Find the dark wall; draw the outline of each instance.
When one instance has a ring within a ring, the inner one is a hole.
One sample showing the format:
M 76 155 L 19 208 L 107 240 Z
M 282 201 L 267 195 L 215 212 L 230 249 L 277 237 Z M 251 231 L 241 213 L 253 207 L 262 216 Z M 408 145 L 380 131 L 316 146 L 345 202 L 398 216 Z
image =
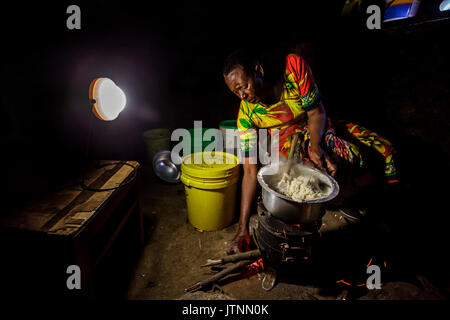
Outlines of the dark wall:
M 366 30 L 364 12 L 346 20 L 340 18 L 340 11 L 344 1 L 296 3 L 256 3 L 226 2 L 201 5 L 195 2 L 180 4 L 167 1 L 155 4 L 129 1 L 81 1 L 82 30 L 66 30 L 66 9 L 72 2 L 53 4 L 16 4 L 3 11 L 1 26 L 3 43 L 1 70 L 3 76 L 2 111 L 2 129 L 6 146 L 7 177 L 11 198 L 18 202 L 24 195 L 31 196 L 76 173 L 81 172 L 90 119 L 93 132 L 91 156 L 96 158 L 145 160 L 145 150 L 141 135 L 144 130 L 157 127 L 191 128 L 194 120 L 202 120 L 205 127 L 218 127 L 220 120 L 236 118 L 238 101 L 227 89 L 221 76 L 223 60 L 233 50 L 244 45 L 254 45 L 262 48 L 281 47 L 294 48 L 306 56 L 311 64 L 328 113 L 334 119 L 349 119 L 367 126 L 393 139 L 408 161 L 413 157 L 415 163 L 448 163 L 448 95 L 446 71 L 448 66 L 444 35 L 448 22 L 378 31 Z M 91 80 L 100 76 L 110 77 L 127 93 L 127 108 L 114 122 L 102 122 L 92 117 L 88 103 L 88 87 Z M 445 157 L 438 160 L 425 157 L 429 150 Z M 415 147 L 416 140 L 422 144 L 419 152 Z

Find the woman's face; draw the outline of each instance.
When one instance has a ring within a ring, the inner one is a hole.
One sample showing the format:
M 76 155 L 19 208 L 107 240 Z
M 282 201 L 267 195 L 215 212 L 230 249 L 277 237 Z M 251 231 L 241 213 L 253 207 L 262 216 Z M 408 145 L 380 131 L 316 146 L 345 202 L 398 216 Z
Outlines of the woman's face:
M 229 89 L 241 99 L 251 103 L 257 103 L 261 101 L 262 93 L 262 78 L 256 74 L 252 75 L 247 74 L 242 67 L 237 67 L 231 71 L 228 75 L 224 77 L 227 85 Z

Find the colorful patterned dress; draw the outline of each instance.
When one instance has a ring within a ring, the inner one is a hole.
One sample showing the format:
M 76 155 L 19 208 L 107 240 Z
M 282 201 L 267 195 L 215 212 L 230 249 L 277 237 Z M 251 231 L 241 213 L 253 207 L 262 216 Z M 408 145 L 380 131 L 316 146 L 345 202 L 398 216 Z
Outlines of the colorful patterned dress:
M 278 147 L 281 157 L 289 155 L 292 138 L 295 134 L 299 134 L 299 146 L 295 152 L 295 157 L 301 159 L 310 159 L 309 130 L 307 112 L 317 107 L 320 101 L 320 95 L 309 66 L 301 57 L 295 54 L 289 54 L 286 58 L 285 80 L 280 101 L 274 104 L 265 106 L 258 103 L 253 104 L 242 100 L 240 105 L 237 122 L 240 139 L 240 146 L 243 156 L 249 156 L 258 143 L 257 129 L 268 129 L 271 134 L 273 129 L 279 129 L 279 143 Z M 349 134 L 360 142 L 378 151 L 385 158 L 385 175 L 388 183 L 398 182 L 397 171 L 393 159 L 395 151 L 391 143 L 376 133 L 353 123 L 346 123 L 345 127 Z M 337 137 L 329 118 L 323 140 L 324 151 L 332 157 L 339 158 L 360 167 L 364 166 L 363 158 L 357 145 Z

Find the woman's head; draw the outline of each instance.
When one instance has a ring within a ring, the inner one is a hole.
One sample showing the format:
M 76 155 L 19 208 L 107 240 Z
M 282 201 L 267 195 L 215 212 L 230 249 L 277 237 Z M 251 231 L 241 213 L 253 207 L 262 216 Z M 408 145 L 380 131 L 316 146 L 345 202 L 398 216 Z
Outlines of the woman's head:
M 232 53 L 225 61 L 223 75 L 228 88 L 241 99 L 255 104 L 261 100 L 263 80 L 264 72 L 260 63 L 260 59 L 249 50 L 239 50 Z
M 275 84 L 283 80 L 285 64 L 285 52 L 281 50 L 262 51 L 260 55 L 251 50 L 245 49 L 241 49 L 229 55 L 225 62 L 223 71 L 224 79 L 229 89 L 241 99 L 253 103 L 260 102 L 268 98 L 265 96 Z

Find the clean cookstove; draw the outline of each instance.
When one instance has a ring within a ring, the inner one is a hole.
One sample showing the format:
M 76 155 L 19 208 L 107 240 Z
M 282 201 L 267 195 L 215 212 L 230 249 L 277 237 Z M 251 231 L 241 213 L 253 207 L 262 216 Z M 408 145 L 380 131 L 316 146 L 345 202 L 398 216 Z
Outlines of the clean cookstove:
M 321 218 L 307 224 L 292 224 L 286 223 L 275 217 L 266 209 L 262 203 L 258 203 L 257 214 L 251 218 L 249 226 L 251 237 L 259 250 L 262 258 L 265 274 L 262 285 L 265 290 L 269 290 L 273 288 L 277 277 L 277 273 L 286 265 L 299 265 L 310 264 L 312 261 L 314 247 L 320 237 L 320 229 L 322 222 Z
M 211 267 L 223 265 L 233 262 L 235 263 L 225 268 L 206 279 L 199 281 L 185 289 L 186 293 L 195 291 L 214 283 L 240 268 L 248 268 L 254 270 L 264 270 L 264 277 L 262 281 L 262 288 L 268 292 L 275 286 L 276 280 L 286 276 L 290 278 L 300 276 L 300 281 L 323 281 L 327 274 L 330 269 L 334 270 L 343 260 L 348 261 L 355 255 L 355 251 L 349 250 L 350 246 L 333 237 L 322 228 L 322 218 L 325 213 L 325 206 L 320 206 L 320 211 L 316 213 L 316 218 L 310 222 L 301 224 L 288 223 L 276 217 L 267 210 L 263 203 L 259 202 L 257 208 L 257 214 L 250 216 L 249 229 L 253 244 L 258 248 L 253 250 L 208 260 L 202 267 Z M 359 237 L 349 236 L 352 242 Z

